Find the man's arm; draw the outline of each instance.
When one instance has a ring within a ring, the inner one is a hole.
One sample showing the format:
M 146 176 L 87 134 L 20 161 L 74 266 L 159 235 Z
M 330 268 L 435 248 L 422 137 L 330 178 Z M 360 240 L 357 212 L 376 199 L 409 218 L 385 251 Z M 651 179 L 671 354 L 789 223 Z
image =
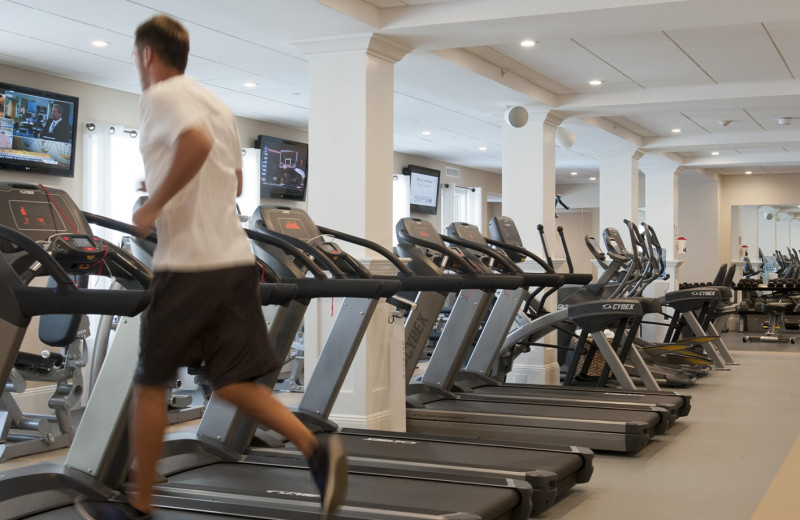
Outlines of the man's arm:
M 133 215 L 133 224 L 139 228 L 140 236 L 145 236 L 151 232 L 156 219 L 163 208 L 199 171 L 205 162 L 212 148 L 212 142 L 204 130 L 197 128 L 192 128 L 179 135 L 175 144 L 175 150 L 169 170 L 164 180 L 157 189 L 151 193 L 146 203 L 141 206 Z

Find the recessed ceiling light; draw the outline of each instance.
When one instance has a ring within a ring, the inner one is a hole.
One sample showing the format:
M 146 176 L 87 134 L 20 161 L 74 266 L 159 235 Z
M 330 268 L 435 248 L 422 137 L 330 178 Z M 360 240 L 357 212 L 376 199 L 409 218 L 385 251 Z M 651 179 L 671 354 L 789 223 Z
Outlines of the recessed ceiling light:
M 533 40 L 529 39 L 527 39 L 522 41 L 521 40 L 520 44 L 522 47 L 529 48 L 535 46 L 537 42 Z
M 429 131 L 425 130 L 427 131 L 422 131 L 422 135 L 426 136 L 430 136 L 432 133 L 433 132 Z
M 253 82 L 246 82 L 242 85 L 247 88 L 253 88 L 257 86 L 257 83 Z
M 570 174 L 570 175 L 575 176 L 579 175 L 578 174 L 578 172 L 576 171 L 572 171 Z
M 751 175 L 753 172 L 749 170 L 744 172 L 746 175 Z
M 715 151 L 711 152 L 711 155 L 714 156 L 719 156 L 720 154 L 720 152 L 718 151 Z
M 603 81 L 598 79 L 593 79 L 595 80 L 590 80 L 589 83 L 592 86 L 598 86 L 603 84 L 604 83 Z
M 91 42 L 91 45 L 98 48 L 106 47 L 110 44 L 106 41 L 100 40 L 95 40 Z
M 487 151 L 488 148 L 485 146 L 481 146 L 480 148 L 479 146 L 479 151 Z
M 671 131 L 672 133 L 677 134 L 682 132 L 682 129 L 680 128 L 673 128 Z
M 590 177 L 589 179 L 590 181 L 594 181 L 598 179 L 595 177 Z

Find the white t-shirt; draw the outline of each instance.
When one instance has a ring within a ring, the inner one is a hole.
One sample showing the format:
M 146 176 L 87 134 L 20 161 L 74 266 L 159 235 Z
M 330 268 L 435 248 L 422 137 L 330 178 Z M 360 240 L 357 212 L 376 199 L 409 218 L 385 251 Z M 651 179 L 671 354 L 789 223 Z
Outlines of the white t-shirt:
M 242 167 L 241 146 L 235 119 L 229 108 L 216 96 L 189 77 L 178 75 L 152 85 L 144 92 L 140 101 L 140 118 L 141 130 L 140 149 L 144 161 L 147 190 L 155 191 L 163 181 L 171 163 L 177 138 L 184 132 L 193 128 L 203 128 L 212 140 L 212 148 L 207 159 L 195 177 L 166 204 L 156 221 L 158 241 L 153 260 L 153 270 L 185 272 L 204 271 L 253 264 L 254 258 L 250 245 L 235 210 L 237 186 L 236 170 Z

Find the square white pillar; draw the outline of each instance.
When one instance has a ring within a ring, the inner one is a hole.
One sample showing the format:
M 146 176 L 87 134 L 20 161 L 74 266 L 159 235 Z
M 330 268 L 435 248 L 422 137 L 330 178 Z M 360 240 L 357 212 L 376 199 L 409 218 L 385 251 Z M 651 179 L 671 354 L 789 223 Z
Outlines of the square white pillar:
M 601 233 L 607 228 L 612 227 L 623 232 L 624 220 L 626 219 L 638 224 L 639 192 L 638 174 L 639 168 L 639 160 L 644 154 L 636 148 L 632 147 L 627 149 L 602 151 L 596 154 L 599 159 L 600 172 L 599 181 L 599 229 Z
M 392 248 L 393 95 L 394 91 L 394 64 L 410 50 L 382 36 L 368 34 L 350 37 L 294 42 L 309 58 L 309 150 L 308 213 L 318 224 L 376 242 L 386 248 Z M 391 361 L 403 359 L 402 345 L 388 323 L 388 305 L 382 303 L 371 322 L 337 399 L 332 415 L 345 425 L 391 429 L 402 429 L 393 410 L 398 407 L 397 395 L 404 396 L 404 380 L 391 376 L 400 364 Z M 307 377 L 317 370 L 316 362 L 340 303 L 322 299 L 312 303 L 305 319 L 305 364 Z M 355 258 L 366 260 L 378 256 L 362 247 L 336 241 L 340 246 Z

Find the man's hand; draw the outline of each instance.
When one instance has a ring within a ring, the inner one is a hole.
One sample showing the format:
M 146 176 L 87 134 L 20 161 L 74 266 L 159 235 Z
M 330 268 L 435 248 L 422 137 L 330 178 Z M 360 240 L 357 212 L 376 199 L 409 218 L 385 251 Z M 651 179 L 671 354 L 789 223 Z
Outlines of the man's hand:
M 132 218 L 134 226 L 137 230 L 136 234 L 141 238 L 144 238 L 151 234 L 154 230 L 155 221 L 160 211 L 147 200 L 139 209 L 135 211 Z

